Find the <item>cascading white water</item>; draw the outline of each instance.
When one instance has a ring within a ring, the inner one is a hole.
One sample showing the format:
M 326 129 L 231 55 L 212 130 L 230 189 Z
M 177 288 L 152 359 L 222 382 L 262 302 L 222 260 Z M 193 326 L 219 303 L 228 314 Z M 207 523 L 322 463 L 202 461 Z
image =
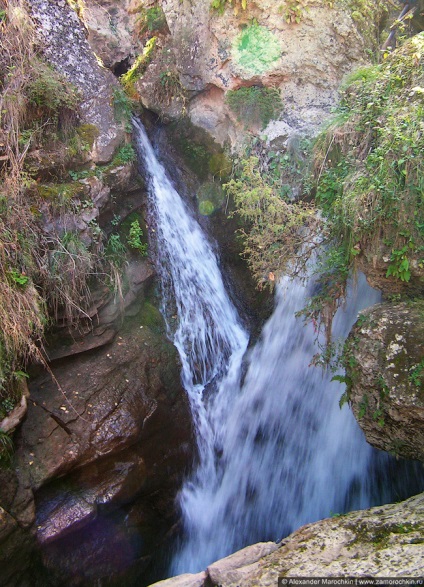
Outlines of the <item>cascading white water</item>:
M 215 255 L 205 236 L 167 177 L 164 168 L 158 161 L 142 126 L 135 121 L 137 143 L 148 178 L 151 210 L 154 215 L 166 316 L 175 311 L 176 324 L 168 327 L 182 360 L 182 379 L 190 399 L 199 444 L 199 463 L 191 478 L 185 482 L 179 498 L 184 524 L 184 537 L 172 560 L 170 574 L 199 571 L 212 562 L 250 543 L 266 539 L 277 540 L 304 523 L 337 513 L 388 501 L 393 495 L 387 488 L 385 473 L 388 457 L 372 449 L 366 441 L 347 405 L 341 411 L 338 402 L 343 390 L 340 383 L 330 381 L 331 375 L 308 365 L 316 350 L 313 328 L 294 316 L 304 306 L 313 286 L 283 279 L 277 288 L 275 310 L 265 326 L 260 340 L 250 354 L 244 384 L 240 386 L 241 362 L 247 346 L 248 338 L 226 293 Z M 351 287 L 346 310 L 339 309 L 334 321 L 334 337 L 346 337 L 359 310 L 378 301 L 379 295 L 360 278 L 358 288 Z
M 248 341 L 248 336 L 242 327 L 238 316 L 226 293 L 216 257 L 199 225 L 189 212 L 186 206 L 168 178 L 163 167 L 157 159 L 144 129 L 138 121 L 134 120 L 138 149 L 142 156 L 149 183 L 150 210 L 155 219 L 157 245 L 160 252 L 159 270 L 161 278 L 164 302 L 164 312 L 170 335 L 179 353 L 182 364 L 182 380 L 189 397 L 197 433 L 200 460 L 204 469 L 212 474 L 215 468 L 213 447 L 216 441 L 216 435 L 219 431 L 215 429 L 203 392 L 207 386 L 224 387 L 227 396 L 238 389 L 241 363 Z M 175 324 L 171 324 L 174 311 Z M 214 404 L 213 396 L 208 404 Z

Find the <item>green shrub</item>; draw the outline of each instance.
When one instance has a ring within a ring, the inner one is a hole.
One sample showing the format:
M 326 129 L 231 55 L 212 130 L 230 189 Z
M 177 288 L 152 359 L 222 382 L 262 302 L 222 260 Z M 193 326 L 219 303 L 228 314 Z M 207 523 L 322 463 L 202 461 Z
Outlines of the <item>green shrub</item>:
M 424 33 L 420 33 L 392 54 L 381 65 L 355 71 L 345 83 L 338 115 L 330 126 L 317 140 L 314 148 L 316 176 L 316 200 L 323 213 L 325 238 L 327 246 L 327 261 L 319 267 L 322 289 L 318 298 L 312 300 L 305 314 L 315 319 L 328 312 L 328 303 L 335 311 L 337 298 L 343 298 L 346 280 L 357 256 L 364 252 L 382 267 L 388 258 L 387 276 L 405 283 L 412 279 L 411 259 L 422 263 L 424 248 L 424 208 L 423 204 L 424 182 L 424 135 L 422 128 L 424 113 L 424 63 Z
M 56 116 L 64 109 L 75 110 L 81 100 L 78 92 L 75 87 L 51 67 L 44 62 L 38 59 L 34 59 L 33 67 L 35 75 L 29 82 L 26 88 L 26 94 L 30 102 L 47 112 Z
M 228 91 L 226 95 L 226 102 L 230 108 L 236 115 L 237 119 L 244 124 L 245 128 L 253 126 L 259 126 L 263 128 L 273 119 L 280 115 L 282 108 L 280 94 L 278 90 L 274 88 L 269 88 L 254 86 L 249 87 L 245 87 L 232 91 Z
M 250 156 L 239 163 L 237 175 L 223 186 L 229 197 L 233 199 L 236 213 L 243 221 L 244 228 L 240 230 L 244 244 L 244 255 L 247 259 L 250 267 L 259 287 L 267 284 L 272 286 L 282 271 L 295 274 L 303 270 L 310 252 L 302 246 L 310 241 L 310 230 L 317 222 L 313 210 L 313 206 L 301 201 L 294 203 L 289 202 L 282 198 L 266 174 L 260 172 L 258 157 Z
M 143 255 L 147 255 L 147 244 L 141 241 L 141 237 L 143 236 L 143 232 L 140 226 L 138 218 L 131 222 L 129 232 L 127 239 L 128 246 L 133 249 L 139 251 Z

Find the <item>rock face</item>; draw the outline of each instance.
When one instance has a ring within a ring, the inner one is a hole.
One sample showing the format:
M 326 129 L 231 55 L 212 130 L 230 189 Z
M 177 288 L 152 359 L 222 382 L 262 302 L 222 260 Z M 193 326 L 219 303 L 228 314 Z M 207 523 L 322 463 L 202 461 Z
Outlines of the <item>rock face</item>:
M 116 148 L 125 140 L 125 132 L 124 125 L 116 121 L 113 106 L 113 89 L 118 87 L 117 81 L 111 73 L 105 69 L 101 68 L 87 41 L 84 29 L 77 15 L 65 0 L 29 0 L 29 4 L 33 17 L 39 25 L 37 31 L 43 45 L 43 50 L 46 60 L 69 79 L 80 91 L 82 95 L 81 112 L 83 121 L 96 126 L 99 132 L 94 142 L 91 157 L 97 163 L 106 163 L 111 160 Z
M 27 418 L 16 437 L 16 473 L 1 472 L 5 495 L 0 495 L 3 511 L 1 541 L 6 553 L 14 549 L 14 536 L 35 523 L 36 537 L 51 584 L 69 584 L 75 580 L 83 583 L 127 572 L 134 565 L 139 573 L 145 568 L 155 546 L 174 521 L 174 497 L 182 476 L 192 461 L 192 437 L 190 412 L 188 402 L 180 384 L 179 366 L 175 349 L 164 339 L 161 315 L 146 301 L 139 312 L 112 343 L 99 349 L 57 362 L 52 366 L 52 374 L 44 373 L 33 380 Z M 35 549 L 30 534 L 24 534 L 24 546 Z M 126 541 L 130 543 L 124 557 Z M 17 577 L 14 568 L 9 573 Z
M 85 21 L 89 31 L 89 39 L 97 54 L 101 54 L 105 63 L 115 63 L 124 56 L 115 48 L 122 38 L 129 62 L 134 59 L 134 52 L 141 53 L 142 40 L 157 35 L 156 48 L 145 71 L 134 86 L 144 105 L 166 119 L 174 119 L 187 114 L 195 125 L 203 128 L 221 144 L 228 143 L 234 146 L 242 141 L 248 129 L 259 131 L 247 121 L 239 121 L 226 103 L 225 96 L 228 91 L 251 85 L 279 88 L 284 110 L 278 122 L 272 122 L 264 132 L 270 140 L 298 132 L 309 132 L 316 129 L 337 99 L 337 89 L 343 76 L 364 59 L 366 50 L 370 43 L 364 39 L 373 28 L 372 18 L 356 22 L 345 9 L 313 5 L 299 13 L 299 23 L 288 22 L 290 15 L 281 10 L 279 4 L 269 0 L 260 3 L 248 2 L 248 9 L 235 15 L 231 7 L 222 14 L 210 9 L 210 0 L 185 1 L 165 0 L 159 3 L 167 26 L 156 30 L 153 25 L 140 36 L 140 28 L 137 23 L 155 4 L 149 0 L 134 2 L 115 3 L 110 0 L 95 2 L 88 0 Z M 106 23 L 108 19 L 118 24 L 113 31 Z M 93 17 L 102 11 L 101 21 Z M 132 32 L 132 48 L 128 37 Z
M 254 545 L 213 564 L 203 573 L 196 575 L 184 575 L 154 584 L 160 587 L 205 587 L 211 584 L 223 587 L 269 587 L 277 585 L 279 577 L 339 577 L 343 576 L 364 577 L 399 577 L 403 576 L 418 577 L 422 576 L 422 551 L 424 539 L 424 493 L 398 504 L 392 504 L 325 520 L 302 527 L 278 545 L 271 543 Z
M 346 354 L 348 358 L 346 362 L 346 372 L 350 381 L 348 394 L 354 413 L 370 444 L 405 458 L 424 460 L 424 305 L 421 301 L 388 304 L 380 304 L 362 312 L 348 339 Z

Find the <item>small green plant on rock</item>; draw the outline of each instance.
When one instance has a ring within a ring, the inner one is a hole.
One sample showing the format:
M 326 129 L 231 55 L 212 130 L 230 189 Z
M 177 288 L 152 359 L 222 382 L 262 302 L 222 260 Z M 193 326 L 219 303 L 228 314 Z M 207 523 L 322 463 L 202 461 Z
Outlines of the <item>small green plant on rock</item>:
M 163 32 L 167 27 L 167 23 L 165 15 L 161 6 L 156 5 L 147 9 L 143 9 L 137 19 L 137 23 L 139 27 L 140 33 L 151 32 L 149 33 L 156 32 L 156 33 Z
M 245 10 L 247 9 L 247 0 L 211 0 L 211 9 L 216 10 L 219 14 L 223 14 L 225 10 L 229 5 L 233 7 L 234 13 L 236 15 L 238 14 L 240 9 Z
M 0 429 L 0 466 L 5 466 L 9 465 L 12 459 L 13 453 L 13 443 L 12 439 L 9 434 L 4 432 Z
M 141 238 L 143 235 L 143 231 L 140 226 L 138 218 L 131 222 L 129 232 L 127 239 L 128 246 L 133 249 L 139 251 L 143 255 L 147 255 L 147 244 L 142 242 Z
M 126 128 L 127 132 L 131 132 L 132 130 L 131 124 L 132 108 L 130 99 L 122 88 L 118 87 L 113 89 L 113 105 L 115 117 L 117 122 L 124 123 Z
M 279 8 L 282 13 L 285 21 L 289 24 L 298 24 L 302 21 L 304 17 L 304 13 L 308 11 L 307 4 L 307 0 L 288 0 Z

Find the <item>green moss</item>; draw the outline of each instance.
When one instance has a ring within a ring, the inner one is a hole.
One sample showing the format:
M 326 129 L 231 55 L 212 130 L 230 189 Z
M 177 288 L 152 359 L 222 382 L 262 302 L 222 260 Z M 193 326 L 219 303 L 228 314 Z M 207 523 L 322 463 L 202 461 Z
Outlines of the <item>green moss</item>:
M 225 200 L 225 194 L 220 184 L 216 182 L 207 182 L 200 187 L 197 194 L 198 204 L 200 214 L 208 216 L 212 214 L 216 211 L 221 208 Z
M 232 163 L 230 157 L 224 152 L 219 152 L 211 155 L 209 159 L 208 164 L 209 171 L 214 177 L 218 177 L 221 179 L 226 179 L 230 175 L 232 168 Z
M 236 115 L 238 120 L 244 124 L 245 128 L 253 126 L 259 126 L 263 128 L 273 119 L 281 113 L 282 107 L 280 95 L 279 91 L 274 88 L 252 86 L 250 87 L 243 87 L 237 90 L 232 91 L 228 91 L 225 97 L 226 102 Z
M 49 184 L 43 184 L 37 185 L 37 191 L 38 195 L 41 199 L 49 201 L 55 204 L 64 205 L 69 204 L 72 199 L 86 194 L 87 188 L 77 180 L 69 183 Z
M 147 41 L 142 54 L 138 55 L 130 69 L 126 73 L 122 75 L 120 79 L 123 86 L 130 98 L 137 98 L 138 96 L 134 86 L 135 82 L 142 77 L 151 59 L 153 51 L 155 47 L 157 38 L 153 37 Z
M 99 130 L 97 126 L 92 124 L 84 124 L 79 126 L 75 128 L 76 133 L 84 144 L 88 145 L 91 150 L 95 141 L 99 135 Z
M 271 32 L 267 28 L 254 23 L 245 28 L 236 38 L 233 43 L 232 49 L 232 53 L 234 61 L 242 70 L 249 74 L 262 74 L 272 69 L 281 56 L 281 47 L 278 38 Z
M 143 305 L 139 314 L 139 317 L 141 325 L 145 326 L 156 332 L 162 332 L 164 327 L 164 321 L 162 316 L 159 310 L 151 303 L 146 301 Z
M 51 113 L 58 114 L 60 110 L 64 108 L 72 110 L 76 108 L 80 100 L 79 94 L 76 88 L 62 75 L 57 72 L 50 66 L 39 59 L 35 59 L 33 65 L 36 70 L 37 74 L 28 84 L 26 88 L 26 93 L 31 103 Z

